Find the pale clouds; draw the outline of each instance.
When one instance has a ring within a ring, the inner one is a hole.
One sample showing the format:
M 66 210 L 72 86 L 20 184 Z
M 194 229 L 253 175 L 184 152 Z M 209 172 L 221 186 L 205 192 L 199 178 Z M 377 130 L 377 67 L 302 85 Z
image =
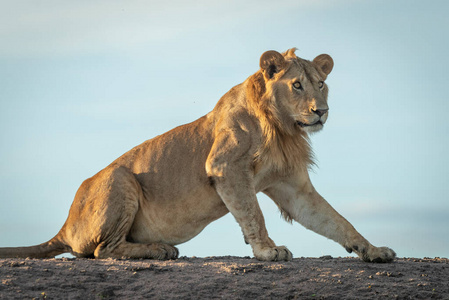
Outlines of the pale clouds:
M 205 30 L 209 31 L 249 22 L 270 22 L 281 17 L 291 9 L 316 9 L 325 7 L 325 1 L 279 1 L 274 4 L 270 1 L 214 1 L 200 0 L 198 1 L 97 1 L 76 2 L 54 1 L 13 1 L 2 5 L 0 12 L 0 39 L 2 44 L 0 48 L 0 56 L 7 57 L 61 55 L 87 54 L 109 51 L 122 51 L 137 50 L 150 44 L 175 39 L 188 32 Z

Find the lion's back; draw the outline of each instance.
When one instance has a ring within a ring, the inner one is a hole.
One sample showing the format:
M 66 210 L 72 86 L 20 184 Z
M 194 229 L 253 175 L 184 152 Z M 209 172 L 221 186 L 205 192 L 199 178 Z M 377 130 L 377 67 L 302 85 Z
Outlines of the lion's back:
M 133 172 L 142 184 L 153 184 L 157 186 L 172 185 L 176 182 L 178 186 L 190 185 L 196 181 L 203 183 L 208 181 L 205 169 L 205 162 L 212 146 L 213 142 L 213 126 L 207 116 L 203 116 L 194 122 L 179 126 L 161 135 L 155 137 L 135 147 L 114 161 L 111 165 L 118 165 L 127 167 Z

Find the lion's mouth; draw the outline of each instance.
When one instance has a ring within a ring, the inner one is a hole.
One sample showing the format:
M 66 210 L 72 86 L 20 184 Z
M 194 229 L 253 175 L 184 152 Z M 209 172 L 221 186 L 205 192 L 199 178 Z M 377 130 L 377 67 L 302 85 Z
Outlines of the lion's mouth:
M 323 122 L 322 124 L 321 120 L 318 121 L 312 124 L 308 124 L 298 121 L 297 120 L 297 125 L 298 125 L 303 128 L 306 127 L 318 125 L 323 125 Z

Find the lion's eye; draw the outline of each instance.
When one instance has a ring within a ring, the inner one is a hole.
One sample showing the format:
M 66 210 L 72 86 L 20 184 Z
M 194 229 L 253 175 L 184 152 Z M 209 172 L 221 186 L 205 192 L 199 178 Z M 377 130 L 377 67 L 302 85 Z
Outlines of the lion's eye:
M 324 86 L 324 82 L 323 81 L 319 81 L 318 84 L 318 85 L 321 90 Z
M 293 86 L 294 88 L 299 90 L 302 89 L 302 86 L 300 82 L 298 81 L 297 81 L 293 83 Z

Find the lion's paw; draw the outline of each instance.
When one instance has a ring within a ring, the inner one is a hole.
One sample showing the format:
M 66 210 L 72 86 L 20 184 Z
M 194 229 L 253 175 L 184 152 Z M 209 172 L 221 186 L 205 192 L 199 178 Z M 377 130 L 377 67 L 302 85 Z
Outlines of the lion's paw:
M 175 247 L 170 245 L 164 244 L 150 244 L 149 247 L 153 250 L 149 253 L 152 253 L 148 256 L 155 259 L 164 260 L 172 260 L 177 259 L 179 254 L 179 250 Z
M 255 256 L 258 260 L 265 261 L 288 261 L 292 260 L 293 256 L 291 252 L 284 246 L 278 246 L 276 247 L 269 247 L 263 248 L 257 251 L 258 252 L 254 251 Z
M 366 262 L 381 263 L 388 263 L 393 261 L 397 254 L 391 249 L 387 247 L 377 247 L 370 245 L 368 246 L 360 246 L 346 247 L 346 249 L 350 254 L 354 250 L 362 260 Z
M 397 254 L 391 249 L 387 247 L 376 247 L 365 241 L 354 242 L 354 240 L 351 247 L 345 246 L 346 250 L 350 253 L 353 251 L 363 260 L 366 262 L 381 263 L 388 263 L 393 261 Z
M 396 253 L 391 249 L 387 247 L 374 247 L 374 246 L 369 248 L 367 252 L 363 254 L 362 258 L 364 261 L 376 263 L 388 263 L 393 261 L 396 256 Z
M 168 246 L 166 250 L 166 254 L 165 259 L 168 260 L 172 260 L 177 259 L 179 255 L 179 249 L 173 246 Z

